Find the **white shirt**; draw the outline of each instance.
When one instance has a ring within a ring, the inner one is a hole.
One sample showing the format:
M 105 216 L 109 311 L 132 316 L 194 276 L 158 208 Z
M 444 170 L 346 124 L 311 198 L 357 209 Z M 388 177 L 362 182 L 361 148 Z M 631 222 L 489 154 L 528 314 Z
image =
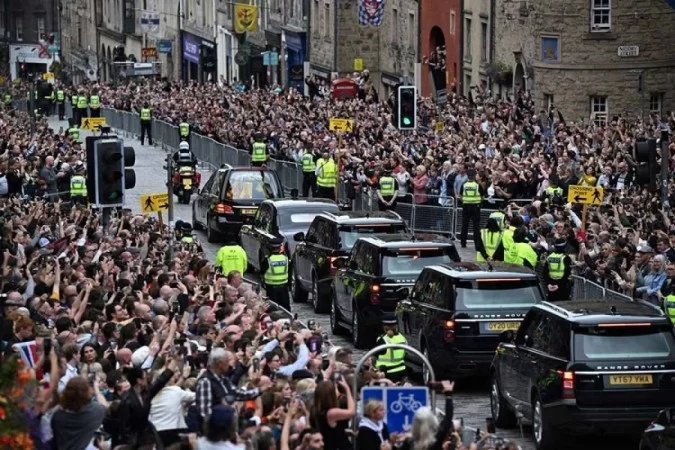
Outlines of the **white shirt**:
M 149 421 L 153 424 L 158 431 L 181 429 L 187 428 L 183 412 L 184 406 L 194 402 L 196 393 L 184 390 L 180 386 L 165 386 L 152 400 L 149 417 Z
M 70 379 L 78 376 L 78 369 L 70 364 L 67 364 L 67 369 L 65 374 L 60 378 L 57 390 L 58 394 L 62 393 Z
M 212 442 L 208 441 L 205 437 L 200 437 L 197 441 L 197 450 L 245 450 L 246 447 L 242 444 L 234 444 L 228 441 L 222 442 Z
M 398 197 L 404 197 L 408 192 L 408 183 L 411 179 L 410 175 L 407 171 L 405 172 L 401 172 L 393 174 L 398 184 Z

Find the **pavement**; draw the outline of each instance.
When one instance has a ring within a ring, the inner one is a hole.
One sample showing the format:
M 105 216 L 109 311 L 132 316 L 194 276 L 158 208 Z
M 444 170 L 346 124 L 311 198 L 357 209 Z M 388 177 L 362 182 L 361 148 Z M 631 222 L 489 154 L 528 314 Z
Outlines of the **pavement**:
M 125 145 L 133 146 L 137 154 L 134 169 L 136 173 L 136 187 L 132 190 L 126 191 L 125 205 L 137 214 L 142 214 L 141 195 L 166 193 L 167 174 L 165 169 L 166 153 L 160 146 L 141 145 L 137 138 L 121 134 L 117 135 L 125 140 Z M 456 383 L 454 396 L 454 415 L 456 419 L 463 418 L 465 425 L 485 430 L 486 418 L 490 416 L 489 386 L 487 379 L 473 378 L 466 380 L 461 380 Z M 331 335 L 329 318 L 328 314 L 316 314 L 311 307 L 306 304 L 292 303 L 292 312 L 298 314 L 298 319 L 306 323 L 311 319 L 324 331 L 329 333 L 332 344 L 352 348 L 356 361 L 366 353 L 357 349 L 344 337 Z M 569 440 L 564 448 L 577 450 L 590 449 L 597 450 L 605 448 L 614 450 L 631 449 L 637 448 L 637 443 L 629 439 L 620 440 L 600 438 L 583 438 Z M 498 429 L 498 435 L 512 440 L 518 443 L 522 450 L 534 450 L 535 446 L 531 436 L 531 427 L 524 427 L 522 437 L 519 430 L 506 430 Z M 192 217 L 191 205 L 180 204 L 174 200 L 174 220 L 184 220 L 191 221 Z M 214 260 L 220 245 L 208 243 L 204 232 L 196 232 L 208 259 Z M 457 248 L 463 260 L 471 261 L 475 259 L 475 251 L 470 247 L 466 249 Z M 61 126 L 67 127 L 67 122 L 52 117 L 49 121 L 51 127 L 57 131 Z M 201 170 L 202 185 L 207 181 L 212 172 Z M 259 281 L 258 274 L 247 273 L 246 278 L 255 282 Z M 438 398 L 436 408 L 444 408 L 443 398 Z M 81 135 L 82 142 L 90 133 L 84 131 Z M 168 221 L 168 216 L 164 213 L 163 219 Z

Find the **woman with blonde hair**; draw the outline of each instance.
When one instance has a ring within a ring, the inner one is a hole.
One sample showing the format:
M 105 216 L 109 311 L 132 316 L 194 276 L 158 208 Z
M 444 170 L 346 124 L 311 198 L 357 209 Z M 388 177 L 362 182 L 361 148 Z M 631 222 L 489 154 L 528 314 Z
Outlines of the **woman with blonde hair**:
M 453 426 L 453 410 L 452 393 L 454 386 L 454 382 L 445 381 L 441 381 L 441 385 L 446 398 L 445 416 L 443 420 L 439 425 L 439 421 L 432 409 L 428 407 L 421 407 L 415 413 L 413 420 L 411 436 L 405 440 L 399 450 L 442 450 L 445 438 Z
M 377 450 L 387 446 L 389 438 L 389 433 L 386 422 L 384 423 L 385 410 L 384 405 L 381 401 L 370 399 L 364 406 L 363 416 L 359 424 L 357 439 L 357 449 L 370 449 Z

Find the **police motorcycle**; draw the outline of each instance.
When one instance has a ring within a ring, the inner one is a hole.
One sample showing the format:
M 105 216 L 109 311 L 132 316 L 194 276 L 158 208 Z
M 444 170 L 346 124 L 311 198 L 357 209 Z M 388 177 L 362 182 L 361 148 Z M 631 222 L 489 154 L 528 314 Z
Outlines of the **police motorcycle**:
M 178 198 L 180 203 L 189 204 L 192 193 L 199 188 L 201 180 L 201 175 L 196 169 L 197 162 L 189 148 L 188 142 L 181 142 L 178 151 L 174 155 L 175 168 L 173 176 L 173 192 Z

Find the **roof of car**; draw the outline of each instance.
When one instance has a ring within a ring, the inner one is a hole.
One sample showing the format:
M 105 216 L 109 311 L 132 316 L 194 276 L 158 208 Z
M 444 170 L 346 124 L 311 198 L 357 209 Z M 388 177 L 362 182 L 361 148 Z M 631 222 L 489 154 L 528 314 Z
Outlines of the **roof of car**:
M 238 166 L 236 167 L 229 164 L 223 164 L 218 170 L 220 172 L 233 171 L 248 171 L 255 172 L 274 171 L 270 169 L 265 167 Z
M 327 212 L 320 215 L 339 224 L 354 225 L 374 223 L 400 223 L 404 221 L 398 214 L 392 211 L 340 211 L 336 213 Z
M 359 239 L 379 247 L 390 248 L 431 248 L 441 246 L 454 246 L 453 242 L 443 236 L 432 234 L 376 234 L 363 237 Z
M 457 263 L 434 265 L 428 267 L 454 278 L 466 280 L 473 280 L 489 278 L 490 279 L 517 279 L 521 278 L 530 279 L 536 279 L 538 275 L 532 270 L 520 265 L 497 262 L 488 263 L 486 262 L 459 262 Z
M 668 319 L 660 309 L 644 301 L 634 301 L 626 299 L 604 300 L 575 300 L 557 303 L 543 302 L 534 306 L 553 313 L 560 317 L 580 325 L 594 325 L 604 323 L 612 324 L 629 323 L 669 323 Z
M 322 206 L 327 207 L 332 207 L 337 208 L 338 206 L 334 201 L 327 199 L 304 199 L 282 198 L 276 199 L 270 199 L 263 201 L 263 204 L 270 203 L 274 205 L 277 209 L 286 208 L 297 208 Z

